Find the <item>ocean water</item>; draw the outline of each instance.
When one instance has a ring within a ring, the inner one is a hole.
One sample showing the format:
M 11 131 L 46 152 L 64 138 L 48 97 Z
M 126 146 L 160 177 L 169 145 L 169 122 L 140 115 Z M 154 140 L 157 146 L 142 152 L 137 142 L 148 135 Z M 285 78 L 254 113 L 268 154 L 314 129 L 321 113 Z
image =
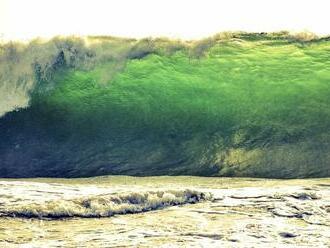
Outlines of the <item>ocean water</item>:
M 4 179 L 0 180 L 0 247 L 266 247 L 330 247 L 330 179 L 273 180 L 242 178 L 168 177 L 143 177 L 108 176 L 82 179 Z
M 46 42 L 33 42 L 26 44 L 7 43 L 0 46 L 0 177 L 13 179 L 0 179 L 0 248 L 5 247 L 330 247 L 330 69 L 330 38 L 326 37 L 309 41 L 293 37 L 289 33 L 282 32 L 275 34 L 256 34 L 240 33 L 187 42 L 162 39 L 145 39 L 137 40 L 108 37 L 55 38 Z M 256 179 L 251 178 L 324 178 L 318 179 L 284 180 Z M 127 175 L 144 177 L 114 176 L 96 177 L 104 175 Z M 178 175 L 209 176 L 194 177 Z

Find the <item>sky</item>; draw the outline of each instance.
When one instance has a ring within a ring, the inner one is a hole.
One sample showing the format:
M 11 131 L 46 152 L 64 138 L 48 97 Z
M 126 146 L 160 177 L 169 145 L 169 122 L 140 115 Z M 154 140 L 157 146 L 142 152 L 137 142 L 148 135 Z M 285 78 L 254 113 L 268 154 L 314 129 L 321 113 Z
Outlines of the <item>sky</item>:
M 57 35 L 108 35 L 137 38 L 166 36 L 171 38 L 192 39 L 197 39 L 209 36 L 218 32 L 229 31 L 268 32 L 286 30 L 294 32 L 305 31 L 310 31 L 320 35 L 330 34 L 330 0 L 0 0 L 0 40 L 7 40 L 15 39 L 26 40 L 37 37 L 48 38 Z

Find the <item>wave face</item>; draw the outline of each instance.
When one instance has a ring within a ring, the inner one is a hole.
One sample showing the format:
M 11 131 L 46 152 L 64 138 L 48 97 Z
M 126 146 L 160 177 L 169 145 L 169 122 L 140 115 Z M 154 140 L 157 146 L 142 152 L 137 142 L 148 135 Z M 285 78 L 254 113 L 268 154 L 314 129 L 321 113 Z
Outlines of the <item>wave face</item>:
M 286 178 L 330 176 L 330 85 L 330 43 L 328 38 L 302 42 L 284 34 L 232 34 L 189 43 L 161 39 L 127 40 L 100 37 L 84 40 L 57 39 L 44 43 L 35 42 L 23 47 L 16 48 L 4 47 L 0 56 L 1 86 L 6 97 L 1 99 L 0 106 L 4 114 L 0 119 L 0 177 L 83 177 L 110 174 L 145 175 L 188 175 L 269 177 Z

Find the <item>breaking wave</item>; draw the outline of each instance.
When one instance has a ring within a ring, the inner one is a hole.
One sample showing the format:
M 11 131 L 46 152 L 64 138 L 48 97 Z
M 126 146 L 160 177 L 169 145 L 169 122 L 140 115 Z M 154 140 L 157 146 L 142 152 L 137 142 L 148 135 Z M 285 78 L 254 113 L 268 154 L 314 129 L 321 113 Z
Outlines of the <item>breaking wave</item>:
M 175 175 L 268 177 L 283 178 L 330 177 L 330 84 L 330 38 L 315 39 L 308 35 L 298 38 L 282 32 L 275 34 L 225 34 L 194 42 L 183 42 L 164 39 L 144 39 L 140 40 L 99 37 L 84 39 L 56 38 L 48 42 L 34 41 L 26 45 L 9 43 L 0 46 L 0 176 L 17 178 L 26 177 L 87 177 L 103 175 L 131 175 L 140 176 Z
M 54 219 L 59 218 L 80 217 L 84 218 L 107 217 L 115 215 L 133 214 L 160 209 L 170 206 L 199 203 L 197 202 L 212 200 L 212 194 L 186 189 L 188 190 L 173 190 L 161 191 L 135 192 L 116 194 L 107 194 L 71 199 L 54 200 L 42 203 L 32 203 L 28 202 L 15 204 L 10 206 L 0 206 L 0 216 L 5 217 L 41 218 L 50 218 Z

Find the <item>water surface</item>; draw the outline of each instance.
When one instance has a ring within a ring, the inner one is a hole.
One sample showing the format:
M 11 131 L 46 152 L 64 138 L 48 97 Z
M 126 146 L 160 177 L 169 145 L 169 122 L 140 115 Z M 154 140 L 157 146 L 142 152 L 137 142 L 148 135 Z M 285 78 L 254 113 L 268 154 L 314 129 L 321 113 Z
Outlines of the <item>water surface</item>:
M 44 179 L 0 180 L 0 247 L 174 247 L 265 247 L 265 243 L 270 247 L 330 247 L 330 179 L 278 180 L 186 177 L 147 177 L 141 178 L 121 176 L 111 176 L 83 179 Z

